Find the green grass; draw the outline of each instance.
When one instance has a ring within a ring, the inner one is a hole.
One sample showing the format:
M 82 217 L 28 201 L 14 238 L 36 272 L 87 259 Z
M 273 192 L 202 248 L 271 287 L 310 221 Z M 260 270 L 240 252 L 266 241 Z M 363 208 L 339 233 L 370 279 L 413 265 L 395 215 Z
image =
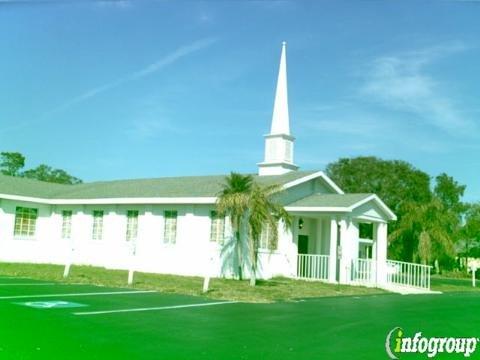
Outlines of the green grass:
M 431 289 L 436 291 L 447 292 L 480 292 L 480 280 L 477 279 L 476 283 L 477 287 L 473 287 L 471 278 L 446 277 L 435 275 L 431 277 Z
M 119 290 L 114 288 L 66 284 L 29 286 L 36 281 L 24 278 L 0 278 L 0 359 L 45 360 L 57 359 L 80 360 L 108 360 L 112 359 L 155 360 L 161 359 L 190 360 L 226 359 L 231 360 L 382 359 L 387 359 L 384 345 L 387 333 L 397 326 L 402 327 L 406 336 L 412 336 L 419 330 L 425 336 L 479 337 L 476 320 L 480 314 L 480 294 L 476 292 L 454 292 L 438 295 L 403 296 L 389 293 L 360 296 L 346 296 L 313 298 L 302 301 L 267 303 L 236 303 L 199 307 L 189 307 L 161 310 L 157 307 L 199 304 L 212 301 L 208 298 L 164 293 L 82 296 L 82 294 Z M 85 305 L 80 308 L 39 309 L 21 305 L 27 301 L 63 300 Z M 86 316 L 76 316 L 75 312 L 91 312 L 145 308 L 156 307 L 154 311 L 117 313 Z M 80 268 L 75 276 L 86 281 L 101 278 L 99 268 L 87 270 Z M 399 359 L 427 359 L 426 355 L 400 354 Z M 57 268 L 50 267 L 50 276 L 58 278 Z M 39 298 L 34 295 L 57 294 L 52 298 Z M 118 272 L 117 282 L 123 282 L 125 273 Z M 470 358 L 479 358 L 479 348 Z M 29 269 L 25 266 L 21 270 L 24 276 Z M 60 295 L 73 293 L 78 295 L 67 297 Z M 12 270 L 14 265 L 9 265 L 4 268 Z M 444 354 L 437 358 L 451 358 Z M 11 296 L 23 296 L 12 300 Z M 111 278 L 108 272 L 102 275 Z M 453 358 L 464 358 L 460 354 Z M 46 269 L 42 275 L 49 275 Z M 16 286 L 4 286 L 9 283 Z
M 335 285 L 318 282 L 306 281 L 283 278 L 276 278 L 266 281 L 259 280 L 256 287 L 249 286 L 248 281 L 241 281 L 230 279 L 214 279 L 210 280 L 210 290 L 205 296 L 212 299 L 233 300 L 247 302 L 269 302 L 294 300 L 300 298 L 338 296 L 359 295 L 385 293 L 379 289 L 355 286 Z M 127 271 L 117 270 L 108 270 L 104 268 L 87 266 L 73 266 L 67 279 L 63 279 L 63 266 L 46 264 L 32 264 L 0 263 L 0 276 L 13 276 L 72 284 L 88 284 L 112 287 L 127 287 Z M 137 289 L 156 290 L 165 293 L 188 295 L 202 295 L 203 278 L 169 275 L 164 275 L 135 272 L 133 288 Z

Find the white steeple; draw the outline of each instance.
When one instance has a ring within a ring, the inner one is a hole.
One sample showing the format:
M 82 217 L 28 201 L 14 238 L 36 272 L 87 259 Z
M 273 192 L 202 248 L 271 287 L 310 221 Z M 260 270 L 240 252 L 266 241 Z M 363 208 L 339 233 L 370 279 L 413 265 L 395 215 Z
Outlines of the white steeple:
M 270 134 L 265 135 L 265 157 L 263 162 L 258 164 L 259 168 L 259 175 L 277 175 L 299 169 L 293 162 L 293 143 L 295 139 L 290 134 L 288 103 L 287 79 L 286 56 L 286 42 L 282 42 L 282 47 L 279 71 L 271 127 Z

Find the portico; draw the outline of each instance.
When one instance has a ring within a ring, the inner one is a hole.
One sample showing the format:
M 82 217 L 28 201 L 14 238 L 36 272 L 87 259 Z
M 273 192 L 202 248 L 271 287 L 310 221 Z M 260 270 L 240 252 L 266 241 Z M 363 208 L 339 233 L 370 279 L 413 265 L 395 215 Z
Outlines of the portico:
M 294 217 L 293 237 L 298 249 L 298 276 L 308 278 L 313 276 L 329 282 L 346 284 L 352 282 L 352 272 L 358 259 L 373 260 L 384 263 L 386 258 L 387 230 L 387 221 L 395 219 L 395 215 L 374 194 L 315 194 L 299 200 L 285 207 Z M 367 229 L 365 237 L 360 236 L 360 226 Z

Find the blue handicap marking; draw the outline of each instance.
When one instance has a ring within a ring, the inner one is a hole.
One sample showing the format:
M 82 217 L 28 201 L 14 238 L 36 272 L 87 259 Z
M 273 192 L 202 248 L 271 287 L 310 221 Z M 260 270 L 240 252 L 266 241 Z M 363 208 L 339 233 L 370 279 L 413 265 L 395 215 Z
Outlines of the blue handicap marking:
M 65 301 L 61 301 L 55 300 L 57 301 L 35 301 L 18 303 L 16 304 L 39 309 L 67 308 L 74 308 L 88 306 L 84 304 L 83 304 Z

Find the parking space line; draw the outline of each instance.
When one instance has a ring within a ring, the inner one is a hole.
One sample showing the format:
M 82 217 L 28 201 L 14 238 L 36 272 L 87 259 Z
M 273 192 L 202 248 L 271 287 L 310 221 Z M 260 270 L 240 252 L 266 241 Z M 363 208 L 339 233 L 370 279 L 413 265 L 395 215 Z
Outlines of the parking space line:
M 0 286 L 38 286 L 57 285 L 56 283 L 0 283 Z
M 236 301 L 221 301 L 223 302 L 218 302 L 202 303 L 181 305 L 167 306 L 160 307 L 140 308 L 121 309 L 115 310 L 96 311 L 88 312 L 77 312 L 72 314 L 79 316 L 98 315 L 120 313 L 136 312 L 155 311 L 166 310 L 186 308 L 195 307 L 200 307 L 231 304 L 239 303 Z
M 41 295 L 35 294 L 29 295 L 7 296 L 0 296 L 0 300 L 11 299 L 21 299 L 38 298 L 61 297 L 73 297 L 90 296 L 113 295 L 118 295 L 137 294 L 154 293 L 157 291 L 150 290 L 146 291 L 127 291 L 105 292 L 81 293 L 68 293 L 46 294 L 39 294 Z

